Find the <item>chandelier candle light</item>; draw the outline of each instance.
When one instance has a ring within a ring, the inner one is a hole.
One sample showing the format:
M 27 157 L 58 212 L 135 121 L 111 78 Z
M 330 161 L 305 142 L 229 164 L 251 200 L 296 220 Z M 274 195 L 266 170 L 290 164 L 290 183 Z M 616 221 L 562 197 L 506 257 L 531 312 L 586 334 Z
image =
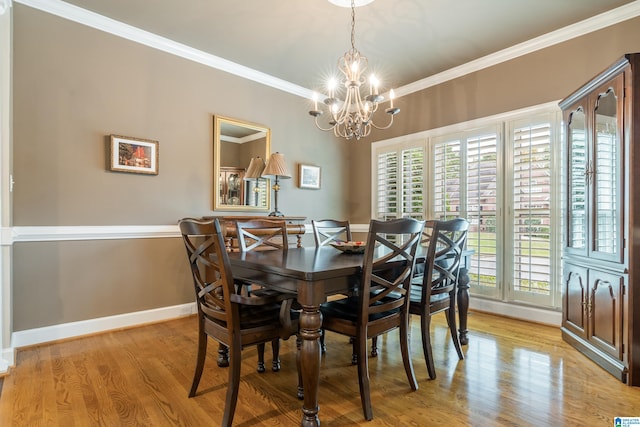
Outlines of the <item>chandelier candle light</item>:
M 333 130 L 335 136 L 344 138 L 348 140 L 355 138 L 357 140 L 370 134 L 372 127 L 380 130 L 389 128 L 393 122 L 393 116 L 401 110 L 393 105 L 394 92 L 390 89 L 389 96 L 389 107 L 384 110 L 390 117 L 390 122 L 385 126 L 378 126 L 373 121 L 373 117 L 384 97 L 379 92 L 379 81 L 372 73 L 367 86 L 364 74 L 368 66 L 368 60 L 355 48 L 355 0 L 351 0 L 351 49 L 344 54 L 338 61 L 338 68 L 342 74 L 341 85 L 345 87 L 344 100 L 338 99 L 341 92 L 340 86 L 335 79 L 331 79 L 328 84 L 328 97 L 324 99 L 324 103 L 330 116 L 327 129 L 321 126 L 317 118 L 324 113 L 318 107 L 318 95 L 314 92 L 313 97 L 314 108 L 308 113 L 314 117 L 316 126 L 323 131 Z M 361 95 L 361 88 L 365 92 L 368 85 L 368 95 Z
M 272 188 L 274 191 L 274 200 L 275 206 L 273 211 L 268 215 L 279 217 L 284 216 L 278 209 L 278 192 L 280 189 L 278 178 L 287 179 L 292 178 L 285 163 L 284 155 L 278 152 L 276 152 L 271 154 L 271 155 L 262 174 L 263 177 L 275 177 L 275 182 Z

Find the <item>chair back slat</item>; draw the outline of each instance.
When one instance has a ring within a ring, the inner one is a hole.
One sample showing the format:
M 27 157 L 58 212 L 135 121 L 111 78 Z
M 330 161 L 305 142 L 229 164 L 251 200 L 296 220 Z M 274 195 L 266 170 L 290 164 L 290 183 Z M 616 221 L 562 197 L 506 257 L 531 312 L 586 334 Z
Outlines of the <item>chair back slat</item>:
M 312 220 L 312 227 L 313 229 L 315 242 L 317 247 L 324 246 L 332 242 L 345 241 L 352 241 L 352 235 L 349 221 L 345 221 L 329 219 L 325 219 L 321 220 Z
M 466 242 L 469 223 L 465 219 L 457 218 L 449 221 L 427 221 L 423 234 L 428 237 L 428 246 L 425 269 L 422 284 L 423 299 L 426 304 L 430 301 L 432 295 L 450 293 L 456 289 L 462 256 Z
M 244 221 L 236 221 L 237 235 L 239 242 L 239 247 L 242 252 L 248 252 L 254 250 L 265 250 L 267 249 L 288 250 L 288 242 L 286 221 L 282 220 L 256 219 Z
M 398 220 L 384 221 L 371 220 L 364 256 L 362 279 L 360 286 L 359 324 L 374 323 L 382 318 L 397 317 L 407 314 L 412 273 L 415 262 L 415 256 L 425 222 L 409 218 L 396 219 Z M 386 316 L 374 316 L 386 312 Z

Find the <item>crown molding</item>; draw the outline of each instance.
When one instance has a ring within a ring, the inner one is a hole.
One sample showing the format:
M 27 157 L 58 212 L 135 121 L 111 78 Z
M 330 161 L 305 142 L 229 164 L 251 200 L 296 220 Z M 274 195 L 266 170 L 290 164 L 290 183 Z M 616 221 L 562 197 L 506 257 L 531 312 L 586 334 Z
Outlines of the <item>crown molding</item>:
M 0 15 L 4 15 L 11 7 L 12 3 L 11 0 L 0 0 Z
M 80 24 L 88 26 L 204 65 L 308 99 L 313 99 L 313 91 L 267 74 L 199 50 L 84 9 L 58 0 L 14 0 L 14 2 L 34 8 Z M 633 18 L 640 16 L 640 0 L 630 3 L 563 28 L 543 35 L 423 79 L 395 89 L 396 97 L 407 95 L 501 63 L 572 39 Z
M 312 91 L 284 80 L 205 52 L 138 28 L 115 20 L 96 13 L 62 1 L 52 0 L 15 0 L 15 2 L 110 34 L 204 65 L 296 95 L 311 99 Z
M 584 20 L 577 23 L 543 35 L 469 62 L 459 66 L 395 89 L 396 96 L 398 97 L 410 94 L 463 76 L 528 54 L 587 34 L 630 19 L 640 16 L 640 0 L 628 4 Z

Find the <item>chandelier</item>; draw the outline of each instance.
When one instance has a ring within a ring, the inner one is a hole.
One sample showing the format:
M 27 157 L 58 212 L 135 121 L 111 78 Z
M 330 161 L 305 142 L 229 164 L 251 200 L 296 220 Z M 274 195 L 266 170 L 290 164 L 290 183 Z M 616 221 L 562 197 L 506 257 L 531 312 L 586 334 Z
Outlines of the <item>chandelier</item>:
M 344 54 L 338 61 L 338 68 L 342 75 L 340 82 L 330 78 L 328 85 L 328 97 L 324 99 L 325 108 L 329 114 L 328 127 L 323 127 L 319 122 L 319 118 L 324 112 L 318 108 L 318 94 L 314 92 L 313 97 L 314 108 L 309 113 L 314 119 L 316 126 L 323 131 L 333 131 L 334 135 L 349 140 L 354 138 L 358 140 L 369 135 L 373 127 L 380 130 L 389 128 L 393 122 L 393 116 L 401 110 L 393 105 L 394 93 L 391 89 L 389 93 L 389 107 L 384 110 L 390 117 L 389 123 L 382 127 L 373 122 L 373 117 L 379 106 L 384 100 L 384 96 L 379 93 L 379 80 L 372 74 L 367 85 L 365 75 L 368 65 L 368 59 L 355 48 L 355 0 L 351 0 L 351 49 Z M 361 94 L 367 92 L 368 85 L 368 94 Z

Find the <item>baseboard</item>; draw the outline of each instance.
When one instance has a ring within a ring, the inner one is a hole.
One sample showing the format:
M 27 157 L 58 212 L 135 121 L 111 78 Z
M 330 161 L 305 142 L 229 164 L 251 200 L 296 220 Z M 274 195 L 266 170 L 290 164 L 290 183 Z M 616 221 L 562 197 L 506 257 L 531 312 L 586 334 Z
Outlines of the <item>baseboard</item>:
M 560 327 L 562 319 L 562 313 L 558 311 L 549 310 L 523 305 L 516 305 L 516 304 L 479 298 L 475 298 L 471 294 L 469 307 L 470 309 L 513 318 L 526 321 Z
M 2 351 L 0 354 L 0 376 L 7 373 L 10 367 L 15 365 L 15 348 L 6 348 L 6 349 L 2 349 Z
M 162 321 L 194 314 L 196 310 L 195 302 L 179 305 L 130 313 L 56 325 L 28 330 L 13 332 L 11 338 L 12 347 L 16 349 L 26 346 L 34 345 L 56 340 L 69 338 L 127 327 L 135 326 L 147 323 Z

